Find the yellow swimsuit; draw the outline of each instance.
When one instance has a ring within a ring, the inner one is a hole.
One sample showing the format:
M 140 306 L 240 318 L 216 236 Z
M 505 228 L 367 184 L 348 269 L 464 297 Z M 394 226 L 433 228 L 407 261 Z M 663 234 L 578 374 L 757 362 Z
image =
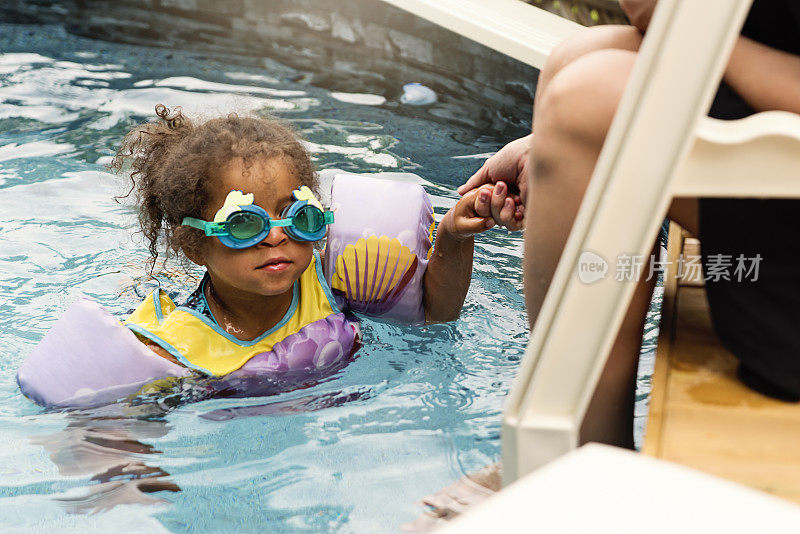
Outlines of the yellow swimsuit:
M 322 274 L 320 257 L 315 250 L 311 263 L 294 285 L 292 302 L 285 316 L 272 328 L 252 341 L 239 340 L 220 328 L 215 322 L 196 310 L 176 305 L 163 291 L 157 290 L 145 299 L 125 322 L 125 326 L 142 338 L 148 339 L 166 350 L 185 366 L 210 375 L 221 376 L 237 370 L 257 372 L 323 368 L 353 353 L 357 329 L 340 311 Z

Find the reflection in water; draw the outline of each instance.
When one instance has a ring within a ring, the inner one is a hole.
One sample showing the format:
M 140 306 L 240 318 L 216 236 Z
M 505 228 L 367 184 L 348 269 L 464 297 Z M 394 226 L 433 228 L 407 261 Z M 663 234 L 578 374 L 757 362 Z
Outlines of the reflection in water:
M 145 441 L 165 437 L 172 428 L 163 418 L 177 406 L 217 396 L 231 385 L 230 380 L 216 382 L 205 379 L 160 379 L 145 387 L 138 394 L 118 403 L 98 408 L 67 412 L 68 424 L 63 430 L 55 433 L 31 438 L 31 443 L 44 447 L 62 477 L 90 476 L 87 487 L 75 494 L 59 495 L 55 499 L 68 513 L 93 514 L 108 511 L 119 505 L 134 504 L 152 505 L 169 504 L 169 500 L 151 494 L 161 492 L 180 492 L 181 488 L 169 479 L 170 473 L 155 464 L 162 452 Z M 209 421 L 224 421 L 248 417 L 289 415 L 342 406 L 353 401 L 366 401 L 376 394 L 371 388 L 359 388 L 354 390 L 304 396 L 300 398 L 248 406 L 238 406 L 213 410 L 199 416 Z M 271 395 L 287 391 L 287 381 L 265 381 L 263 393 Z M 295 389 L 301 389 L 314 384 L 295 384 Z
M 83 495 L 71 496 L 61 496 L 56 498 L 68 512 L 92 514 L 107 511 L 121 504 L 159 504 L 168 503 L 165 499 L 150 495 L 161 491 L 176 492 L 181 491 L 177 485 L 167 479 L 170 474 L 157 466 L 150 465 L 161 451 L 141 441 L 166 436 L 170 426 L 160 420 L 145 420 L 84 413 L 71 413 L 66 428 L 56 433 L 32 438 L 32 443 L 41 446 L 47 451 L 62 476 L 80 476 L 91 475 L 87 491 Z

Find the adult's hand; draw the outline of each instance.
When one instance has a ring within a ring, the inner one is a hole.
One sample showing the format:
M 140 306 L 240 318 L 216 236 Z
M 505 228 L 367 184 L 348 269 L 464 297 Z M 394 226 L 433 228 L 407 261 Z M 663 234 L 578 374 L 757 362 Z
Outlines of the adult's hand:
M 658 0 L 620 0 L 620 5 L 631 23 L 635 27 L 643 34 L 646 32 Z
M 481 168 L 461 186 L 457 190 L 460 196 L 485 184 L 496 184 L 489 203 L 480 202 L 476 207 L 479 217 L 492 217 L 497 224 L 504 226 L 511 230 L 520 230 L 523 226 L 524 208 L 527 189 L 527 177 L 528 155 L 532 139 L 532 134 L 508 144 L 487 160 Z

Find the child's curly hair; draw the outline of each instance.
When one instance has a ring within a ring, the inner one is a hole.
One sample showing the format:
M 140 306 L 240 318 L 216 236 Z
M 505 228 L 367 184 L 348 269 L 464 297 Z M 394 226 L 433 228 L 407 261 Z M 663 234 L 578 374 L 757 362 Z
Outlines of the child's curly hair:
M 137 125 L 125 137 L 110 166 L 112 170 L 119 172 L 129 163 L 130 169 L 131 190 L 123 198 L 134 192 L 139 209 L 139 222 L 151 255 L 150 270 L 154 268 L 159 252 L 159 238 L 163 235 L 166 253 L 196 253 L 202 249 L 203 233 L 181 225 L 184 217 L 202 218 L 208 203 L 216 174 L 234 158 L 241 158 L 247 168 L 257 159 L 279 157 L 292 166 L 299 181 L 316 192 L 318 181 L 310 156 L 291 127 L 277 120 L 258 117 L 241 117 L 234 113 L 195 124 L 183 115 L 179 106 L 172 111 L 161 103 L 154 108 L 159 120 Z

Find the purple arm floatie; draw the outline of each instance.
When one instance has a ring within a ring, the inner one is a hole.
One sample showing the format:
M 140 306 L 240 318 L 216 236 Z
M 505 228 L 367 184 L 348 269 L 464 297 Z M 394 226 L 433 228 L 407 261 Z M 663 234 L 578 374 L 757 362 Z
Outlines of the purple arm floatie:
M 335 214 L 335 223 L 330 226 L 326 250 L 325 276 L 340 307 L 359 313 L 403 323 L 420 324 L 426 320 L 423 305 L 423 279 L 430 255 L 433 226 L 433 211 L 429 197 L 422 187 L 416 184 L 342 174 L 334 178 L 331 195 L 331 208 Z
M 191 371 L 156 355 L 138 340 L 134 334 L 97 303 L 87 299 L 80 299 L 71 305 L 40 342 L 18 370 L 17 381 L 23 394 L 38 404 L 50 407 L 90 407 L 108 404 L 136 392 L 145 384 L 159 378 L 186 376 Z

